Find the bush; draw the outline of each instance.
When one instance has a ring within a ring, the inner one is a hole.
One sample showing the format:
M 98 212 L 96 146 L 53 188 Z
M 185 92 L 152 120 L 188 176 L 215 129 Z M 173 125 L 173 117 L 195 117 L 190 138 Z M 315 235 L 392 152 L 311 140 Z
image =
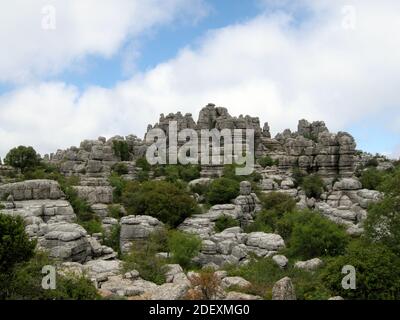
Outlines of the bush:
M 19 217 L 14 217 L 6 215 L 0 213 L 0 273 L 7 273 L 12 271 L 16 264 L 27 261 L 33 257 L 36 244 L 36 241 L 31 241 L 25 231 L 24 221 Z
M 121 226 L 118 224 L 113 226 L 112 227 L 109 233 L 106 233 L 104 237 L 103 235 L 103 245 L 110 247 L 119 254 L 121 254 L 120 245 L 120 236 Z
M 299 257 L 303 259 L 309 259 L 324 256 L 335 256 L 343 253 L 348 242 L 349 238 L 344 229 L 340 226 L 322 216 L 318 213 L 310 211 L 304 211 L 302 212 L 296 212 L 286 215 L 278 224 L 278 232 L 282 231 L 282 235 L 289 236 L 287 253 L 292 256 Z
M 400 274 L 396 271 L 400 269 L 400 258 L 384 245 L 367 243 L 357 241 L 350 244 L 344 255 L 329 260 L 326 267 L 321 275 L 321 279 L 332 292 L 335 295 L 339 295 L 346 299 L 358 299 L 363 300 L 370 299 L 374 300 L 379 299 L 400 299 Z M 356 273 L 356 290 L 346 290 L 342 288 L 341 282 L 344 276 L 341 271 L 344 265 L 350 265 L 355 267 Z
M 148 181 L 141 184 L 130 184 L 125 189 L 122 195 L 122 202 L 129 215 L 148 215 L 156 218 L 172 227 L 176 227 L 185 219 L 193 214 L 200 212 L 196 202 L 187 191 L 165 181 Z
M 239 226 L 239 222 L 235 219 L 229 216 L 220 216 L 215 222 L 215 231 L 217 232 L 221 232 L 226 229 L 233 227 Z
M 314 198 L 319 199 L 324 190 L 324 183 L 320 176 L 313 174 L 315 175 L 311 175 L 304 177 L 301 186 L 305 192 L 307 197 L 310 198 Z
M 377 203 L 369 206 L 367 218 L 364 222 L 365 234 L 368 239 L 374 242 L 380 242 L 386 245 L 394 251 L 394 252 L 400 256 L 400 197 L 386 196 L 384 199 Z
M 13 167 L 21 169 L 22 172 L 24 172 L 28 169 L 32 169 L 39 165 L 40 161 L 39 155 L 36 152 L 32 147 L 19 146 L 19 147 L 11 149 L 7 154 L 4 160 L 4 163 Z
M 294 268 L 290 266 L 286 270 L 282 270 L 271 258 L 259 258 L 255 259 L 251 259 L 249 264 L 241 266 L 228 266 L 227 269 L 229 276 L 240 276 L 251 282 L 251 286 L 243 290 L 246 293 L 258 295 L 267 299 L 272 299 L 272 288 L 276 282 L 286 276 L 289 276 L 292 280 L 296 293 L 297 299 L 301 300 L 316 299 L 322 299 L 326 300 L 329 296 L 329 293 L 317 276 L 319 271 L 312 273 Z
M 364 170 L 361 174 L 360 180 L 364 189 L 377 190 L 383 180 L 383 174 L 379 172 L 376 168 L 369 168 L 371 169 Z
M 129 147 L 127 142 L 122 140 L 114 140 L 113 143 L 113 150 L 115 154 L 115 155 L 119 157 L 121 161 L 128 161 L 130 160 Z
M 128 174 L 129 171 L 127 165 L 124 163 L 117 163 L 112 167 L 112 171 L 116 173 L 119 176 L 126 174 Z
M 211 204 L 223 204 L 228 203 L 239 195 L 239 191 L 240 187 L 238 182 L 234 180 L 226 178 L 218 178 L 211 182 L 209 189 L 206 195 L 206 200 Z
M 180 264 L 184 268 L 188 268 L 191 264 L 191 260 L 200 252 L 202 240 L 198 236 L 177 231 L 171 231 L 168 237 L 168 247 L 172 255 L 172 259 L 174 263 Z
M 96 217 L 90 220 L 86 221 L 78 220 L 77 222 L 91 235 L 95 233 L 101 233 L 104 231 L 101 223 L 100 218 Z
M 303 180 L 306 175 L 300 168 L 297 167 L 293 169 L 292 173 L 292 177 L 294 181 L 296 187 L 301 186 L 303 182 Z
M 269 156 L 264 156 L 266 157 L 263 157 L 259 159 L 258 160 L 258 164 L 262 166 L 264 168 L 269 167 L 275 165 L 275 161 Z
M 151 166 L 145 157 L 141 157 L 136 160 L 136 167 L 140 168 L 144 171 L 149 171 L 151 170 Z
M 367 167 L 371 167 L 376 168 L 379 164 L 377 159 L 376 158 L 372 158 L 368 160 L 365 165 Z
M 108 180 L 110 184 L 113 188 L 113 201 L 116 202 L 120 202 L 121 200 L 122 194 L 127 183 L 126 181 L 115 173 L 112 173 L 109 178 Z
M 296 206 L 296 202 L 290 195 L 280 192 L 271 192 L 265 195 L 264 195 L 260 198 L 263 208 L 267 210 L 272 210 L 277 211 L 281 216 L 285 213 L 290 212 L 294 210 Z
M 44 290 L 41 285 L 43 275 L 41 272 L 44 265 L 55 265 L 55 262 L 48 258 L 47 254 L 38 251 L 31 260 L 20 263 L 15 267 L 12 273 L 5 278 L 4 274 L 0 274 L 0 298 L 4 299 L 19 300 L 70 300 L 91 300 L 99 298 L 98 292 L 89 279 L 72 275 L 64 276 L 57 275 L 56 280 L 56 290 Z
M 124 216 L 124 210 L 122 206 L 118 204 L 113 204 L 108 206 L 108 216 L 112 217 L 113 218 L 118 219 L 118 220 Z
M 133 243 L 130 253 L 123 258 L 124 262 L 124 271 L 126 272 L 134 270 L 137 270 L 142 278 L 160 285 L 165 283 L 164 267 L 168 261 L 155 255 L 165 248 L 165 237 L 161 237 L 156 233 L 152 233 L 147 241 Z M 165 231 L 160 233 L 165 235 Z
M 189 279 L 193 288 L 197 289 L 190 290 L 185 298 L 185 299 L 190 300 L 215 300 L 220 292 L 221 284 L 221 280 L 215 273 L 213 269 L 206 268 L 201 270 L 196 274 L 192 275 Z

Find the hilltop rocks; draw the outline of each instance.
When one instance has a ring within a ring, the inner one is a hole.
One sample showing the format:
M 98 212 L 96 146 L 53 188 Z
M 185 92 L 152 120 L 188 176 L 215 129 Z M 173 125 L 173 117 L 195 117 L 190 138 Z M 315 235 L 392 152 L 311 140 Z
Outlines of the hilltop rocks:
M 0 198 L 4 198 L 12 194 L 14 201 L 29 200 L 50 199 L 55 200 L 64 197 L 59 185 L 56 181 L 50 180 L 27 180 L 27 181 L 12 183 L 8 184 L 0 185 Z
M 87 234 L 86 230 L 79 225 L 62 222 L 47 225 L 48 232 L 43 236 L 45 237 L 39 239 L 39 245 L 44 248 L 49 250 L 50 257 L 66 261 L 81 262 L 85 262 L 87 257 L 91 254 L 91 248 L 89 242 L 86 236 Z
M 121 252 L 128 252 L 132 242 L 135 241 L 146 240 L 150 234 L 158 229 L 163 227 L 163 223 L 153 217 L 147 216 L 142 216 L 128 216 L 121 218 L 120 223 L 121 227 L 120 238 L 120 242 Z
M 237 227 L 227 229 L 220 233 L 215 234 L 203 240 L 201 250 L 199 256 L 194 259 L 203 266 L 212 263 L 218 266 L 221 266 L 225 263 L 231 263 L 235 264 L 244 263 L 248 259 L 250 252 L 260 257 L 265 257 L 270 256 L 286 246 L 283 240 L 279 235 L 260 232 L 247 233 L 241 233 L 241 229 Z
M 93 187 L 89 186 L 73 186 L 74 190 L 78 191 L 77 192 L 78 197 L 86 201 L 90 204 L 102 203 L 103 204 L 108 204 L 112 203 L 113 199 L 112 187 L 102 186 Z
M 294 288 L 291 280 L 289 277 L 285 277 L 274 284 L 272 291 L 272 300 L 296 300 L 296 296 Z

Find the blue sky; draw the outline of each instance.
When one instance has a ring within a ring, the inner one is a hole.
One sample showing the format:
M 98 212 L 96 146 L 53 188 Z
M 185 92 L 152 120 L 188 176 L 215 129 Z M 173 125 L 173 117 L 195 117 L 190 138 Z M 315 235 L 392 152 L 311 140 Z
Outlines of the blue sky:
M 87 0 L 94 5 L 83 6 L 78 0 L 53 0 L 55 30 L 43 30 L 43 19 L 50 18 L 46 0 L 28 5 L 22 0 L 18 0 L 1 14 L 0 39 L 9 50 L 0 57 L 0 154 L 15 144 L 32 143 L 40 152 L 51 152 L 57 147 L 65 147 L 96 136 L 135 133 L 141 137 L 148 123 L 156 122 L 160 112 L 190 111 L 196 119 L 198 110 L 208 102 L 214 102 L 229 109 L 233 115 L 247 113 L 269 122 L 274 134 L 286 128 L 296 129 L 298 119 L 324 120 L 332 131 L 348 131 L 355 136 L 359 148 L 373 153 L 378 152 L 398 157 L 400 153 L 400 113 L 397 107 L 400 96 L 395 84 L 399 80 L 400 59 L 393 54 L 400 46 L 399 41 L 388 36 L 388 31 L 399 23 L 398 1 L 383 0 L 377 8 L 373 0 L 355 1 L 353 6 L 342 0 L 333 3 L 309 0 L 291 1 L 261 0 L 146 0 L 118 0 L 114 2 Z M 25 3 L 26 10 L 22 13 L 17 6 Z M 54 132 L 50 139 L 47 130 Z

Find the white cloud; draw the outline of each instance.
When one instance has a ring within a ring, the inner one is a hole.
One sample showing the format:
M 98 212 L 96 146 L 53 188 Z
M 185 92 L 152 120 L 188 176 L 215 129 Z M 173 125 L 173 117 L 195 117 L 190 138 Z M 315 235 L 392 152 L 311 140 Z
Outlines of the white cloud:
M 207 9 L 202 0 L 104 0 L 50 0 L 37 0 L 33 1 L 19 0 L 2 2 L 0 13 L 0 41 L 2 49 L 0 53 L 0 82 L 11 82 L 22 83 L 49 75 L 53 75 L 78 62 L 82 62 L 88 55 L 96 55 L 108 58 L 116 53 L 126 40 L 139 35 L 155 26 L 159 26 L 180 18 L 197 20 L 206 14 Z M 55 29 L 47 28 L 53 26 L 52 21 L 55 21 Z M 49 6 L 56 11 L 48 10 Z
M 17 144 L 31 144 L 43 153 L 74 144 L 85 138 L 94 138 L 99 135 L 127 134 L 131 133 L 142 135 L 148 123 L 156 122 L 160 112 L 191 112 L 196 116 L 200 108 L 210 101 L 229 109 L 232 115 L 251 114 L 269 122 L 274 132 L 290 127 L 295 128 L 298 119 L 325 120 L 331 130 L 340 130 L 350 126 L 353 122 L 385 114 L 386 123 L 371 124 L 371 130 L 393 127 L 394 132 L 400 133 L 394 122 L 399 118 L 398 102 L 400 97 L 398 86 L 400 82 L 400 38 L 393 35 L 400 27 L 400 2 L 393 0 L 374 1 L 370 0 L 354 0 L 357 16 L 355 30 L 344 29 L 342 7 L 347 2 L 335 1 L 303 1 L 314 14 L 301 24 L 294 22 L 290 14 L 281 12 L 266 13 L 246 23 L 234 25 L 207 33 L 195 48 L 185 47 L 175 58 L 119 84 L 110 89 L 92 87 L 81 93 L 72 87 L 52 83 L 28 86 L 0 99 L 0 155 Z

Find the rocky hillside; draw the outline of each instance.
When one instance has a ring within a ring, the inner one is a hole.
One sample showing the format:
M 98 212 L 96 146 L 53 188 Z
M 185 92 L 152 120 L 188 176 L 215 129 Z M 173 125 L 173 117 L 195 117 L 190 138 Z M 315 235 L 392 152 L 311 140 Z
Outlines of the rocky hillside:
M 386 194 L 380 187 L 384 175 L 395 175 L 397 164 L 382 157 L 374 157 L 356 150 L 356 143 L 351 135 L 343 132 L 330 133 L 324 122 L 299 121 L 297 132 L 286 130 L 272 138 L 268 122 L 261 127 L 258 117 L 231 117 L 226 109 L 209 104 L 201 110 L 197 122 L 188 114 L 179 113 L 160 116 L 159 122 L 147 129 L 160 128 L 167 132 L 170 120 L 178 121 L 178 129 L 254 129 L 257 163 L 253 175 L 242 177 L 234 176 L 231 166 L 150 166 L 143 157 L 147 147 L 143 140 L 133 136 L 84 140 L 80 145 L 44 156 L 35 167 L 19 168 L 8 165 L 0 165 L 0 207 L 3 215 L 22 218 L 28 237 L 37 241 L 36 248 L 46 253 L 58 267 L 59 276 L 73 275 L 88 278 L 102 297 L 125 297 L 131 299 L 297 299 L 329 298 L 344 293 L 333 285 L 332 265 L 328 263 L 334 257 L 344 257 L 352 251 L 346 248 L 365 234 L 372 222 L 367 222 L 370 208 L 384 202 Z M 365 293 L 358 293 L 347 298 L 363 298 Z M 207 278 L 210 290 L 202 290 Z M 371 186 L 370 175 L 379 181 Z M 309 280 L 316 288 L 307 287 Z

